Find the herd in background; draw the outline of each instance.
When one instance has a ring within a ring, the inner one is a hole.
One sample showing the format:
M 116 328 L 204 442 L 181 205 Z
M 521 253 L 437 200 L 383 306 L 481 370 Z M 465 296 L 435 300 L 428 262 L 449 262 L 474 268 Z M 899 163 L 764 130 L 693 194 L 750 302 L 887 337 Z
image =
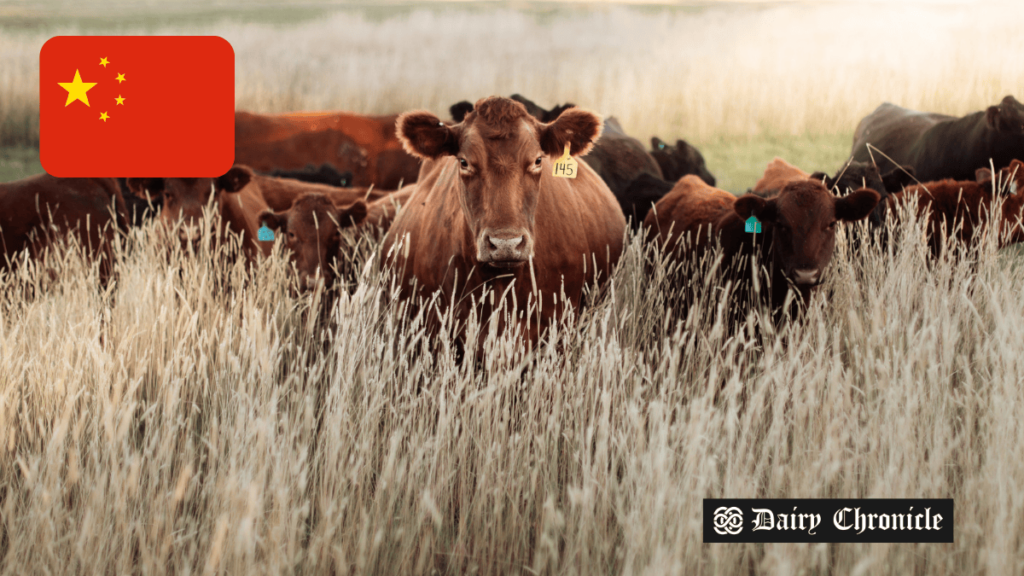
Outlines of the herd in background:
M 914 201 L 927 220 L 930 249 L 938 257 L 945 235 L 967 245 L 973 236 L 993 226 L 1004 244 L 1024 241 L 1024 106 L 1010 95 L 985 110 L 959 118 L 883 104 L 858 124 L 849 162 L 835 174 L 809 173 L 776 157 L 747 194 L 740 197 L 718 189 L 699 151 L 681 139 L 672 145 L 653 137 L 649 151 L 615 120 L 566 103 L 547 111 L 519 95 L 453 104 L 449 122 L 423 110 L 379 117 L 329 112 L 264 115 L 236 111 L 236 166 L 219 178 L 60 179 L 43 174 L 0 185 L 0 228 L 5 256 L 0 271 L 43 254 L 54 239 L 71 232 L 101 254 L 113 235 L 156 215 L 186 243 L 196 242 L 202 209 L 210 203 L 220 211 L 222 230 L 241 235 L 248 259 L 269 255 L 275 243 L 258 240 L 258 229 L 265 225 L 283 238 L 303 289 L 333 282 L 334 258 L 339 255 L 342 228 L 375 226 L 384 234 L 381 249 L 401 276 L 403 296 L 440 291 L 464 319 L 484 285 L 500 294 L 511 291 L 521 306 L 535 297 L 536 313 L 514 319 L 530 341 L 567 306 L 579 306 L 587 285 L 609 277 L 622 251 L 627 221 L 675 259 L 690 258 L 720 244 L 727 262 L 739 254 L 770 269 L 769 303 L 777 309 L 791 287 L 805 300 L 821 282 L 833 253 L 837 223 L 868 219 L 872 229 L 880 229 L 897 204 Z M 551 168 L 566 148 L 581 162 L 575 179 L 554 177 Z M 1003 210 L 989 226 L 989 206 L 1000 197 Z M 753 234 L 744 227 L 752 216 L 761 227 Z M 736 279 L 741 282 L 751 274 L 737 267 Z

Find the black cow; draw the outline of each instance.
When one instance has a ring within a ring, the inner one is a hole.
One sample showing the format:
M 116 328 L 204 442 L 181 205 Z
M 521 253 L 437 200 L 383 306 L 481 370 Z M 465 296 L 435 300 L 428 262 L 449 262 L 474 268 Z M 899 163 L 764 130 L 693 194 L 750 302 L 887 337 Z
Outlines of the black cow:
M 711 187 L 716 185 L 715 177 L 707 169 L 704 158 L 698 150 L 683 140 L 679 139 L 674 147 L 666 143 L 657 137 L 652 137 L 651 142 L 652 149 L 650 153 L 661 169 L 664 179 L 674 183 L 687 174 L 695 174 Z
M 870 161 L 872 155 L 867 147 L 869 143 L 899 164 L 913 166 L 919 179 L 923 181 L 932 181 L 948 178 L 958 180 L 972 180 L 978 168 L 988 167 L 991 158 L 997 170 L 1007 166 L 1024 151 L 1024 106 L 1012 96 L 1006 96 L 999 105 L 959 118 L 940 114 L 914 111 L 885 102 L 859 123 L 855 132 L 852 153 L 854 160 Z M 893 164 L 875 151 L 874 160 L 885 170 L 891 169 Z
M 633 230 L 638 230 L 642 225 L 651 207 L 674 188 L 675 182 L 670 182 L 647 173 L 641 173 L 628 185 L 622 194 L 614 194 Z
M 307 164 L 306 167 L 300 170 L 274 170 L 270 175 L 275 177 L 288 178 L 305 182 L 325 184 L 338 187 L 350 187 L 353 180 L 353 174 L 351 171 L 339 172 L 333 165 L 324 163 L 318 168 L 312 164 Z

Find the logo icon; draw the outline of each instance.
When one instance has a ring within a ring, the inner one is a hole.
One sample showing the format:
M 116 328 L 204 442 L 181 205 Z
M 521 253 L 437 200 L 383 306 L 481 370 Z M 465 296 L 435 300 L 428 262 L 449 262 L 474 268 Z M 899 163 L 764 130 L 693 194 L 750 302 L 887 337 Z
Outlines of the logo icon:
M 745 232 L 750 233 L 761 233 L 761 223 L 756 217 L 752 215 L 745 222 Z
M 274 241 L 275 236 L 272 230 L 267 227 L 265 223 L 257 230 L 257 236 L 259 241 L 267 242 Z
M 718 507 L 714 513 L 714 531 L 721 535 L 738 535 L 742 530 L 743 513 L 740 508 L 736 507 Z

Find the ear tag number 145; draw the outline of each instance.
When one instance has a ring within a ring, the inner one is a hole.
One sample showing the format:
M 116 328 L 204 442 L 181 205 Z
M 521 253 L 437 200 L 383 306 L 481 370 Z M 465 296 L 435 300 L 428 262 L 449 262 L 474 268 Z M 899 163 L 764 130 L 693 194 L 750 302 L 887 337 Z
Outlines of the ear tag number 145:
M 553 169 L 553 176 L 565 178 L 575 178 L 578 170 L 578 165 L 577 161 L 570 157 L 570 143 L 566 142 L 563 156 L 555 161 Z

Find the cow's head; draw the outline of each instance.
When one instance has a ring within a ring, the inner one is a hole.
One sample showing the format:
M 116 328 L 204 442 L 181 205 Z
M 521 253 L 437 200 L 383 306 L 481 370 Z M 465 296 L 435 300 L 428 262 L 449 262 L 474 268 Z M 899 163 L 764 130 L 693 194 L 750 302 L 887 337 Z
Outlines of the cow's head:
M 198 239 L 198 221 L 202 217 L 204 207 L 222 193 L 237 193 L 249 183 L 253 176 L 252 170 L 245 166 L 234 166 L 225 174 L 217 178 L 127 178 L 127 186 L 133 194 L 144 199 L 148 197 L 162 200 L 161 220 L 168 225 L 174 225 L 180 218 L 183 222 L 179 231 L 182 241 L 193 242 Z
M 844 195 L 851 191 L 863 188 L 874 190 L 879 193 L 881 199 L 870 215 L 870 221 L 875 225 L 880 225 L 884 222 L 886 205 L 884 200 L 888 194 L 901 192 L 904 187 L 915 182 L 915 169 L 911 166 L 897 166 L 885 174 L 881 174 L 875 164 L 871 162 L 851 161 L 833 177 L 821 172 L 814 172 L 809 178 L 818 181 L 822 181 L 829 190 L 836 189 L 840 195 Z
M 260 223 L 284 236 L 285 245 L 290 251 L 290 260 L 295 266 L 301 290 L 310 290 L 321 282 L 330 287 L 334 279 L 331 265 L 340 248 L 340 229 L 359 224 L 366 218 L 367 205 L 361 199 L 350 206 L 341 208 L 334 206 L 327 196 L 319 193 L 305 193 L 297 198 L 288 210 L 277 212 L 265 209 L 259 216 Z
M 1001 102 L 999 106 L 990 106 L 986 111 L 986 123 L 988 127 L 999 132 L 1016 135 L 1024 135 L 1024 106 L 1011 95 L 1007 95 Z
M 407 112 L 397 119 L 397 132 L 407 152 L 420 158 L 435 159 L 451 156 L 458 175 L 457 187 L 463 214 L 473 236 L 476 260 L 495 268 L 511 268 L 523 265 L 534 252 L 534 220 L 542 177 L 551 178 L 552 165 L 549 159 L 561 156 L 567 143 L 574 157 L 585 156 L 600 135 L 602 127 L 601 116 L 586 110 L 572 107 L 553 122 L 545 124 L 530 116 L 522 104 L 506 98 L 491 97 L 479 101 L 461 124 L 447 126 L 431 113 L 423 111 Z
M 677 140 L 675 146 L 666 143 L 657 137 L 652 137 L 651 142 L 652 149 L 650 153 L 657 163 L 663 174 L 664 179 L 670 182 L 676 182 L 685 175 L 693 174 L 699 177 L 710 186 L 715 186 L 716 182 L 715 178 L 707 169 L 704 157 L 698 150 L 683 140 Z
M 805 180 L 788 183 L 777 196 L 767 199 L 748 194 L 736 200 L 734 211 L 744 220 L 754 216 L 771 228 L 774 266 L 797 286 L 812 286 L 820 282 L 822 273 L 830 261 L 834 250 L 836 226 L 839 221 L 855 221 L 867 217 L 881 198 L 875 190 L 862 188 L 844 197 L 833 196 L 820 182 Z

